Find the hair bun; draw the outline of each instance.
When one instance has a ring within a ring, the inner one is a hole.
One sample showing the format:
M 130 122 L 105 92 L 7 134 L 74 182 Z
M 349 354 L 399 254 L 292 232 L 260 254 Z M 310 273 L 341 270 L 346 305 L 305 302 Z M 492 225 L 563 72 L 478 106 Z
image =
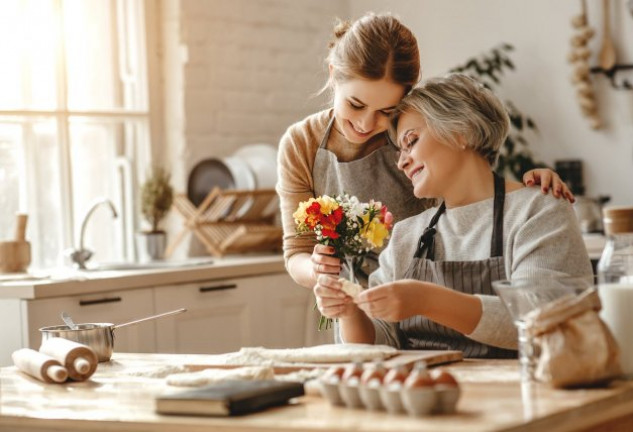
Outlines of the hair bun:
M 333 48 L 336 44 L 347 32 L 350 28 L 352 24 L 350 21 L 346 20 L 337 19 L 333 30 L 334 40 L 329 43 L 328 47 L 329 49 Z

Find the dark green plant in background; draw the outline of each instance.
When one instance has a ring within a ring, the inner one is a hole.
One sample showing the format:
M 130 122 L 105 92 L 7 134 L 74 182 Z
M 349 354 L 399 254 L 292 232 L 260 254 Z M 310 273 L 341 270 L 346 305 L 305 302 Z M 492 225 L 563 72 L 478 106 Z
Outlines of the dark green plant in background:
M 153 167 L 151 173 L 141 187 L 141 212 L 146 221 L 151 225 L 151 233 L 161 232 L 159 225 L 160 221 L 165 217 L 171 206 L 173 201 L 173 189 L 170 183 L 170 173 L 162 167 Z
M 528 147 L 529 143 L 524 136 L 525 132 L 539 133 L 536 125 L 532 119 L 523 113 L 511 101 L 504 101 L 511 123 L 511 130 L 501 150 L 495 171 L 502 175 L 509 173 L 520 180 L 526 171 L 536 168 L 549 167 L 544 163 L 535 159 Z M 504 71 L 516 69 L 508 54 L 515 49 L 512 45 L 505 43 L 480 56 L 468 59 L 465 64 L 454 68 L 449 71 L 463 73 L 476 79 L 488 88 L 494 91 L 495 87 L 500 86 Z

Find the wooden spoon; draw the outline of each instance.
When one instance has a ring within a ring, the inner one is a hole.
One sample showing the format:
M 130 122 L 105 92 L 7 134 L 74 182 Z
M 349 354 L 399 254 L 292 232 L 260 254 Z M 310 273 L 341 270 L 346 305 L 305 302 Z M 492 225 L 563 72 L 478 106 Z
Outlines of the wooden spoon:
M 603 0 L 603 35 L 601 48 L 599 54 L 599 65 L 605 70 L 609 70 L 613 68 L 616 62 L 616 54 L 614 45 L 610 35 L 610 27 L 609 23 L 610 21 L 609 0 Z

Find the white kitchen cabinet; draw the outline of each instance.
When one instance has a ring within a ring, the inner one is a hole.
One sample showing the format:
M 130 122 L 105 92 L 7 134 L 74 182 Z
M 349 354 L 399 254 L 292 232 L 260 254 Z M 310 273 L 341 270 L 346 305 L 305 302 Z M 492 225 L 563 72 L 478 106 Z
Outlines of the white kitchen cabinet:
M 226 260 L 227 264 L 219 263 L 204 269 L 196 267 L 186 270 L 142 274 L 133 272 L 113 277 L 94 278 L 83 281 L 50 282 L 28 286 L 10 286 L 13 295 L 4 290 L 4 297 L 0 296 L 0 315 L 3 319 L 3 325 L 0 329 L 0 366 L 11 365 L 11 352 L 24 347 L 39 348 L 41 342 L 40 327 L 64 324 L 59 314 L 65 310 L 77 323 L 90 322 L 105 322 L 118 324 L 183 307 L 188 308 L 188 312 L 115 330 L 114 352 L 219 353 L 235 351 L 243 346 L 298 347 L 315 342 L 306 338 L 306 329 L 313 329 L 317 322 L 307 316 L 314 301 L 311 291 L 297 286 L 283 268 L 282 257 L 261 258 Z
M 188 312 L 175 316 L 171 321 L 156 321 L 158 338 L 157 351 L 168 353 L 220 353 L 236 351 L 245 346 L 288 347 L 304 346 L 305 330 L 305 311 L 311 296 L 311 291 L 297 287 L 287 274 L 273 274 L 244 278 L 218 280 L 193 284 L 176 285 L 156 288 L 155 295 L 155 307 L 157 311 L 182 307 L 187 308 Z
M 73 319 L 74 323 L 96 323 L 101 322 L 119 324 L 154 314 L 153 288 L 121 291 L 114 291 L 88 295 L 80 295 L 34 300 L 23 300 L 24 305 L 26 324 L 25 345 L 31 348 L 38 349 L 41 342 L 39 328 L 54 325 L 64 325 L 59 313 L 66 311 Z M 115 330 L 115 337 L 114 348 L 115 352 L 156 352 L 156 330 L 153 322 L 149 321 Z

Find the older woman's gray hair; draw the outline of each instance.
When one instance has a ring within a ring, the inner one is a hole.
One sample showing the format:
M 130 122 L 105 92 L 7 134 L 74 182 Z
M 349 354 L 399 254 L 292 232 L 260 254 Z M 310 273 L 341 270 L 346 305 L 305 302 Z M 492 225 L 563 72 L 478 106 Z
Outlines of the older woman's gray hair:
M 491 91 L 475 80 L 463 74 L 453 74 L 443 77 L 427 79 L 402 99 L 391 118 L 389 133 L 392 142 L 397 143 L 396 129 L 400 117 L 404 112 L 417 113 L 423 116 L 430 133 L 440 142 L 457 147 L 465 145 L 478 153 L 488 161 L 492 167 L 496 164 L 500 149 L 508 134 L 510 122 L 507 112 L 503 104 Z

